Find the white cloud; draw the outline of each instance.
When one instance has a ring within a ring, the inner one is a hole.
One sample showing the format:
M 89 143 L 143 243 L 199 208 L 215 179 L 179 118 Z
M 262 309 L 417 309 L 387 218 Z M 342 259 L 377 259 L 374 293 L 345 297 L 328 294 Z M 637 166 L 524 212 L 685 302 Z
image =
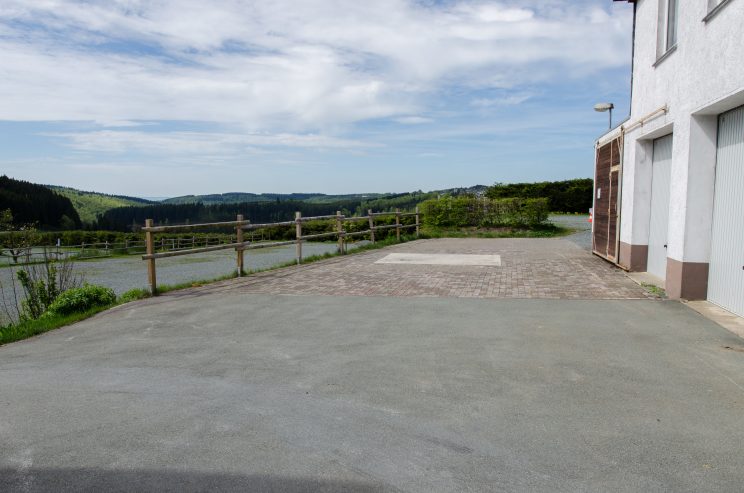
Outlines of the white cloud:
M 62 138 L 67 146 L 79 151 L 118 153 L 135 151 L 153 154 L 162 153 L 180 155 L 199 155 L 202 159 L 207 154 L 213 154 L 209 158 L 214 159 L 218 156 L 231 155 L 237 152 L 258 152 L 253 148 L 273 148 L 278 147 L 316 149 L 360 149 L 374 147 L 374 144 L 348 139 L 344 139 L 315 134 L 290 134 L 286 133 L 268 134 L 248 134 L 201 132 L 168 132 L 150 133 L 134 131 L 101 130 L 90 132 L 53 133 L 46 136 Z
M 80 2 L 71 0 L 48 1 L 4 0 L 0 13 L 0 94 L 0 120 L 90 120 L 104 122 L 179 120 L 239 123 L 252 132 L 327 133 L 354 122 L 379 118 L 408 118 L 426 107 L 428 98 L 445 87 L 463 85 L 474 87 L 516 87 L 524 83 L 585 74 L 627 63 L 628 14 L 608 13 L 590 2 L 458 2 L 432 6 L 401 0 L 354 2 L 338 0 L 277 1 L 270 2 L 177 0 L 157 2 L 134 0 Z
M 477 98 L 469 102 L 471 106 L 479 108 L 489 108 L 501 106 L 509 106 L 518 105 L 528 100 L 532 97 L 530 94 L 512 94 L 506 96 L 491 98 Z
M 413 125 L 429 123 L 433 122 L 434 120 L 430 118 L 418 116 L 405 116 L 394 119 L 398 123 L 408 125 Z

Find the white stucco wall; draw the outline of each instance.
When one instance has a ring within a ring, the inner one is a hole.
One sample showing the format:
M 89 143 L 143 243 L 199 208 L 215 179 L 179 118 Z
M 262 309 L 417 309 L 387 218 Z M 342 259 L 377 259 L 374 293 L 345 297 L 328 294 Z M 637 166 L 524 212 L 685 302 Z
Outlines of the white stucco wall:
M 657 32 L 659 0 L 639 0 L 637 4 L 633 93 L 629 124 L 664 105 L 670 109 L 667 113 L 626 134 L 624 152 L 623 195 L 621 223 L 621 242 L 645 246 L 648 242 L 651 179 L 652 139 L 673 132 L 673 155 L 668 244 L 668 257 L 687 262 L 708 262 L 710 255 L 710 237 L 713 202 L 717 114 L 744 104 L 744 0 L 732 0 L 713 18 L 706 22 L 702 21 L 708 13 L 708 0 L 679 0 L 678 39 L 676 49 L 657 64 Z

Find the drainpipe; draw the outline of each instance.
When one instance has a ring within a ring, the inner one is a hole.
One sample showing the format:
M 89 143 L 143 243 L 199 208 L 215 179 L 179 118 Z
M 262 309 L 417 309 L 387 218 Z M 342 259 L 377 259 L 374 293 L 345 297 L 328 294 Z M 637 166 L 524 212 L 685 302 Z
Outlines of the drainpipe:
M 631 107 L 629 111 L 629 119 L 631 114 L 633 97 L 634 79 L 635 51 L 636 29 L 636 23 L 637 3 L 633 2 L 633 11 L 632 34 L 632 43 L 631 66 L 630 96 Z
M 618 179 L 618 186 L 619 192 L 618 194 L 616 240 L 616 260 L 615 265 L 627 271 L 631 269 L 627 267 L 620 264 L 620 237 L 622 222 L 622 199 L 624 186 L 622 182 L 623 178 L 624 164 L 625 126 L 621 126 L 620 131 L 620 135 L 621 153 L 619 162 Z M 632 40 L 631 65 L 630 98 L 630 103 L 628 119 L 630 119 L 632 112 L 634 81 L 635 51 L 636 34 L 637 12 L 637 3 L 633 2 Z

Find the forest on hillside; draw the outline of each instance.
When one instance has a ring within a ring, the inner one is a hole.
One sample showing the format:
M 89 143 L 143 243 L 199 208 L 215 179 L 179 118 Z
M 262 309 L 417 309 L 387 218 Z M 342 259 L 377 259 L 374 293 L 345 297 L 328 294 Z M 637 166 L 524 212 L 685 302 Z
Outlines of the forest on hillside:
M 553 212 L 586 213 L 592 205 L 593 180 L 589 179 L 578 179 L 555 182 L 500 184 L 424 192 L 420 191 L 395 194 L 355 194 L 336 196 L 317 194 L 224 194 L 214 197 L 225 202 L 189 202 L 179 203 L 153 202 L 124 196 L 109 196 L 92 192 L 82 192 L 72 189 L 61 189 L 56 194 L 54 188 L 13 179 L 3 176 L 0 180 L 0 210 L 10 209 L 16 224 L 32 224 L 43 230 L 68 230 L 82 228 L 126 232 L 137 231 L 149 217 L 157 224 L 178 224 L 231 221 L 239 214 L 255 223 L 286 221 L 294 218 L 295 211 L 300 211 L 305 216 L 330 215 L 339 210 L 346 215 L 365 215 L 368 210 L 379 211 L 412 210 L 423 201 L 445 197 L 472 196 L 485 196 L 492 199 L 512 198 L 533 199 L 543 198 L 548 200 L 548 209 Z M 249 197 L 245 202 L 230 202 L 239 197 Z M 256 200 L 257 197 L 266 198 L 273 196 L 273 200 Z
M 338 209 L 347 214 L 353 212 L 358 202 L 340 202 L 328 204 L 317 204 L 298 201 L 286 201 L 284 202 L 248 202 L 205 205 L 201 203 L 181 204 L 164 204 L 123 207 L 109 210 L 99 217 L 97 224 L 98 229 L 118 231 L 135 231 L 144 224 L 145 219 L 153 219 L 156 225 L 200 223 L 235 221 L 237 214 L 243 214 L 246 219 L 256 223 L 279 222 L 294 219 L 296 211 L 300 211 L 303 216 L 334 215 Z
M 144 224 L 145 219 L 152 218 L 157 225 L 217 222 L 235 220 L 237 214 L 241 214 L 247 219 L 255 223 L 280 222 L 294 219 L 295 212 L 299 211 L 304 216 L 332 215 L 339 211 L 346 215 L 365 215 L 369 209 L 376 212 L 385 211 L 394 211 L 397 207 L 403 211 L 412 210 L 422 201 L 442 195 L 435 192 L 419 192 L 392 194 L 369 199 L 358 196 L 349 199 L 326 202 L 317 202 L 313 200 L 280 200 L 261 202 L 252 201 L 239 203 L 191 203 L 175 204 L 161 203 L 142 206 L 121 207 L 109 210 L 98 217 L 96 227 L 102 230 L 125 231 L 135 231 Z
M 72 188 L 57 186 L 47 186 L 52 190 L 65 197 L 69 198 L 83 223 L 88 226 L 93 225 L 99 215 L 110 209 L 119 207 L 132 206 L 138 206 L 153 203 L 151 201 L 135 197 L 115 195 L 77 190 Z
M 14 223 L 18 225 L 29 224 L 42 229 L 79 229 L 82 224 L 78 213 L 69 199 L 44 186 L 20 180 L 16 180 L 3 175 L 0 179 L 0 211 L 10 210 Z

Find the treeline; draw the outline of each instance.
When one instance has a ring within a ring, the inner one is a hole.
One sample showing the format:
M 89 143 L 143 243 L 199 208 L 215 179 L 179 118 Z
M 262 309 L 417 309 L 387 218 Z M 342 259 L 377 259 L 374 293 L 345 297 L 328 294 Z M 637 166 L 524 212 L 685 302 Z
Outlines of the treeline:
M 97 223 L 98 229 L 117 231 L 136 231 L 144 225 L 145 219 L 153 219 L 155 225 L 207 223 L 214 222 L 233 221 L 239 213 L 254 223 L 263 223 L 287 221 L 294 219 L 296 211 L 300 211 L 303 216 L 315 216 L 335 214 L 338 210 L 347 215 L 356 210 L 360 202 L 356 201 L 329 203 L 312 203 L 296 201 L 284 202 L 252 202 L 205 205 L 201 203 L 191 204 L 162 204 L 143 206 L 134 206 L 112 209 L 99 216 Z
M 98 216 L 95 227 L 100 230 L 123 231 L 137 231 L 144 223 L 145 219 L 153 219 L 157 225 L 218 222 L 235 220 L 237 214 L 241 214 L 247 219 L 255 223 L 264 223 L 288 221 L 293 219 L 297 210 L 304 216 L 317 216 L 334 214 L 339 211 L 346 215 L 365 215 L 370 208 L 376 212 L 385 211 L 392 211 L 398 208 L 404 211 L 413 210 L 421 201 L 438 195 L 434 193 L 413 192 L 404 194 L 398 194 L 370 200 L 360 198 L 333 202 L 287 201 L 229 203 L 217 204 L 190 203 L 186 204 L 152 204 L 144 206 L 130 206 L 111 209 Z
M 547 198 L 528 199 L 514 198 L 495 199 L 481 198 L 471 195 L 465 195 L 456 197 L 448 196 L 424 201 L 421 205 L 423 223 L 428 226 L 451 228 L 474 227 L 480 228 L 503 227 L 516 227 L 521 228 L 538 226 L 545 222 L 548 218 L 549 211 Z
M 14 224 L 31 224 L 42 229 L 77 229 L 81 227 L 81 221 L 78 213 L 69 199 L 44 186 L 10 178 L 4 175 L 0 179 L 0 211 L 10 209 Z
M 553 182 L 502 184 L 498 183 L 488 188 L 485 193 L 486 197 L 493 199 L 510 198 L 548 198 L 548 208 L 554 212 L 587 213 L 592 206 L 593 190 L 593 180 L 587 178 Z
M 369 209 L 378 212 L 387 212 L 394 211 L 397 207 L 403 211 L 414 209 L 420 202 L 431 198 L 435 198 L 439 195 L 435 192 L 430 192 L 426 193 L 419 191 L 415 192 L 389 195 L 381 198 L 371 199 L 362 201 L 357 210 L 358 215 L 365 215 Z
M 232 192 L 221 194 L 193 195 L 188 195 L 170 198 L 162 200 L 161 203 L 166 204 L 187 204 L 202 203 L 207 205 L 233 203 L 260 202 L 276 202 L 284 200 L 289 201 L 303 201 L 322 196 L 321 194 L 305 193 L 279 194 L 270 194 L 272 193 L 261 194 L 237 192 Z

